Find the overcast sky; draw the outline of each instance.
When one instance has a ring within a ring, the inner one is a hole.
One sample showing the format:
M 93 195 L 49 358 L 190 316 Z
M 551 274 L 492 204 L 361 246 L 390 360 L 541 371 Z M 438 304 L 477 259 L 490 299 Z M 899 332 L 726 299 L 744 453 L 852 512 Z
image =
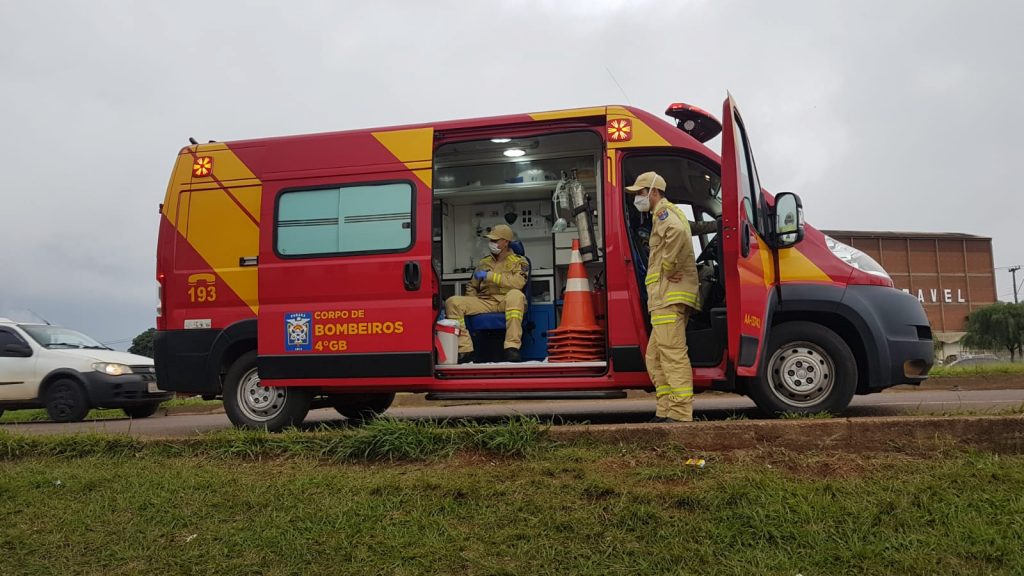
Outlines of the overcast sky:
M 124 349 L 138 332 L 154 325 L 157 206 L 162 201 L 175 153 L 191 136 L 206 141 L 337 130 L 624 102 L 661 114 L 669 102 L 686 101 L 719 113 L 727 89 L 743 109 L 765 188 L 800 192 L 808 220 L 819 228 L 961 232 L 993 237 L 997 268 L 1024 263 L 1024 191 L 1018 190 L 1024 123 L 1020 94 L 1024 84 L 1024 3 L 1005 1 L 805 2 L 640 0 L 265 2 L 71 2 L 0 0 L 0 315 L 26 316 L 25 309 Z M 1000 297 L 1013 299 L 1008 271 L 996 270 Z

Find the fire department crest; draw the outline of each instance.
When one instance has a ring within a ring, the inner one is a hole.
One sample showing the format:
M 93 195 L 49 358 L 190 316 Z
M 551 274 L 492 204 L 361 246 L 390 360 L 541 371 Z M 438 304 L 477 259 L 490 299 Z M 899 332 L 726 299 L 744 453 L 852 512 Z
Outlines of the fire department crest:
M 311 338 L 311 326 L 312 314 L 307 312 L 305 313 L 292 313 L 285 316 L 285 323 L 286 339 L 285 349 L 288 351 L 306 351 L 312 349 Z

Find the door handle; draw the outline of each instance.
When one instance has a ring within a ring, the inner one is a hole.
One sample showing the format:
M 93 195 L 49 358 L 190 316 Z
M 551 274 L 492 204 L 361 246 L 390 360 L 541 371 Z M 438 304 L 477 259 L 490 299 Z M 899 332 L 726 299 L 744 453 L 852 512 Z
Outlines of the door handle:
M 745 258 L 749 256 L 751 243 L 750 238 L 750 223 L 745 221 L 742 226 L 741 243 L 741 255 Z
M 421 279 L 420 268 L 417 262 L 413 261 L 409 261 L 405 263 L 403 273 L 404 286 L 407 291 L 415 291 L 419 289 L 421 284 Z

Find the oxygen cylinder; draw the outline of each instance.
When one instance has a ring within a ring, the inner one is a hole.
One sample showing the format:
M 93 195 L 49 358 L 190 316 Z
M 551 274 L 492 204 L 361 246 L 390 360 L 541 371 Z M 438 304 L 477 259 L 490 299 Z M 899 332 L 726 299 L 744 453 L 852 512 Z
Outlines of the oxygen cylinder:
M 563 178 L 558 183 L 552 197 L 552 201 L 554 208 L 553 216 L 557 219 L 553 222 L 552 231 L 554 233 L 561 232 L 565 230 L 568 224 L 563 215 L 570 213 L 570 209 L 568 197 L 565 191 L 566 177 L 563 171 Z
M 597 259 L 597 250 L 596 239 L 593 228 L 593 211 L 589 203 L 589 199 L 582 186 L 576 178 L 575 169 L 565 188 L 569 198 L 578 233 L 579 243 L 579 251 L 583 262 L 589 262 Z

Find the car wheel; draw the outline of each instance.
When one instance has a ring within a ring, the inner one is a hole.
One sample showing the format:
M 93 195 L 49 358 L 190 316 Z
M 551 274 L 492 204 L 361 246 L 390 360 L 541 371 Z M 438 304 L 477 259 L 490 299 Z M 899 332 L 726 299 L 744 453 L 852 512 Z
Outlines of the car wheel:
M 836 333 L 821 325 L 807 322 L 790 322 L 773 327 L 768 343 L 766 357 L 760 369 L 760 374 L 749 390 L 749 394 L 761 410 L 772 417 L 787 413 L 804 414 L 826 412 L 837 414 L 847 407 L 855 392 L 858 376 L 856 361 L 848 345 Z
M 395 398 L 395 393 L 382 393 L 380 394 L 349 394 L 333 395 L 329 397 L 332 405 L 339 414 L 351 420 L 364 421 L 372 420 L 385 412 L 391 405 Z
M 130 418 L 135 419 L 146 418 L 155 414 L 159 410 L 160 402 L 145 404 L 127 407 L 122 408 L 122 411 Z
M 48 386 L 45 395 L 44 402 L 45 408 L 50 419 L 56 422 L 75 422 L 83 420 L 91 408 L 87 395 L 83 387 L 76 381 L 67 378 L 57 380 Z
M 311 399 L 309 391 L 301 388 L 261 386 L 256 363 L 257 354 L 254 350 L 241 356 L 230 368 L 225 379 L 223 394 L 224 409 L 230 420 L 236 427 L 248 429 L 262 429 L 276 432 L 288 427 L 300 425 L 309 411 Z

